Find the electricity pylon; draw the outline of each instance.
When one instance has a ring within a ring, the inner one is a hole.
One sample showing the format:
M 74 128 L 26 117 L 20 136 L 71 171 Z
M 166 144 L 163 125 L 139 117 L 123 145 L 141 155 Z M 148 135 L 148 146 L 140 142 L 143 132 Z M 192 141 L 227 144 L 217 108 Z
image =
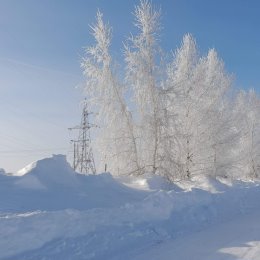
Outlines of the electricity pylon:
M 73 166 L 74 170 L 79 172 L 83 174 L 96 174 L 96 170 L 95 165 L 91 144 L 90 129 L 97 126 L 90 124 L 89 119 L 89 115 L 93 113 L 88 112 L 88 109 L 86 100 L 85 98 L 83 105 L 83 109 L 82 113 L 81 124 L 78 126 L 71 128 L 68 129 L 71 130 L 79 130 L 79 132 L 78 139 L 70 141 L 73 143 Z

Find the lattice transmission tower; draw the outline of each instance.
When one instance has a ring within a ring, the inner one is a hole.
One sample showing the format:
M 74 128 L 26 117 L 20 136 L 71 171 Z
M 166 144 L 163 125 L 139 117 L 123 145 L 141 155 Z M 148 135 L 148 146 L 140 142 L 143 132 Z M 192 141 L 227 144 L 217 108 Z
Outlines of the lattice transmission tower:
M 79 126 L 74 126 L 76 127 L 69 128 L 69 130 L 78 130 L 78 138 L 70 141 L 73 143 L 73 166 L 74 170 L 79 172 L 83 174 L 96 174 L 96 170 L 93 153 L 91 145 L 91 139 L 90 132 L 91 128 L 96 127 L 96 125 L 90 123 L 89 120 L 89 115 L 92 114 L 88 110 L 86 99 L 85 98 L 83 105 L 83 109 L 82 113 L 81 122 Z

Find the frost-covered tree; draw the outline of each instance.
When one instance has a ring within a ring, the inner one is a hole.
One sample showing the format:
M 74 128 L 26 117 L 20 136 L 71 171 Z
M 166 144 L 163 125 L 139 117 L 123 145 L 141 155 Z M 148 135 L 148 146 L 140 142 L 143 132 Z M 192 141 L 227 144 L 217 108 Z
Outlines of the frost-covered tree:
M 131 112 L 128 109 L 124 97 L 125 88 L 119 81 L 115 72 L 114 71 L 112 59 L 109 52 L 109 48 L 111 43 L 111 28 L 102 21 L 102 14 L 98 11 L 97 18 L 97 22 L 92 28 L 91 26 L 96 43 L 95 45 L 86 49 L 86 56 L 82 63 L 82 67 L 87 78 L 85 89 L 92 105 L 95 106 L 99 114 L 99 118 L 98 125 L 100 126 L 99 143 L 99 149 L 101 153 L 101 158 L 108 166 L 110 171 L 114 173 L 140 173 L 139 159 L 138 155 L 133 123 Z
M 192 36 L 188 34 L 184 36 L 182 45 L 176 52 L 172 63 L 168 66 L 165 92 L 167 97 L 167 108 L 168 134 L 166 140 L 166 144 L 171 146 L 169 154 L 172 166 L 177 173 L 172 173 L 174 178 L 184 178 L 199 173 L 216 174 L 217 162 L 217 151 L 220 145 L 224 145 L 226 136 L 230 132 L 225 126 L 226 131 L 222 131 L 225 120 L 225 113 L 223 103 L 224 96 L 230 85 L 230 81 L 224 70 L 223 62 L 220 61 L 215 50 L 210 50 L 207 56 L 200 58 L 197 50 L 196 43 Z M 174 160 L 172 155 L 175 156 Z
M 160 12 L 154 10 L 150 2 L 146 0 L 142 0 L 135 10 L 135 24 L 139 31 L 138 35 L 130 37 L 130 44 L 125 49 L 126 73 L 126 80 L 133 90 L 134 95 L 134 99 L 138 114 L 137 119 L 137 123 L 139 130 L 138 141 L 142 151 L 141 156 L 142 164 L 145 170 L 151 172 L 155 173 L 159 170 L 160 162 L 159 156 L 160 150 L 161 107 L 160 98 L 160 90 L 159 69 L 156 63 L 156 59 L 158 58 L 159 51 L 157 39 L 157 34 L 160 27 L 159 19 L 160 17 Z
M 216 50 L 210 49 L 206 55 L 200 55 L 194 38 L 189 34 L 184 36 L 181 46 L 175 51 L 170 60 L 165 60 L 159 45 L 160 19 L 160 11 L 156 11 L 148 0 L 141 0 L 134 13 L 137 33 L 131 36 L 124 46 L 125 63 L 121 67 L 115 66 L 109 51 L 111 40 L 111 28 L 102 21 L 102 14 L 98 11 L 96 24 L 91 27 L 95 41 L 94 45 L 86 49 L 86 56 L 81 64 L 87 79 L 85 89 L 90 102 L 94 109 L 98 111 L 97 123 L 100 127 L 97 138 L 102 162 L 107 164 L 112 174 L 128 174 L 139 175 L 147 172 L 161 175 L 172 181 L 191 177 L 200 174 L 214 176 L 230 176 L 255 178 L 259 176 L 260 154 L 260 110 L 259 99 L 253 91 L 240 93 L 234 101 L 229 94 L 231 83 L 231 77 L 226 73 L 223 61 L 218 56 Z
M 260 101 L 256 94 L 254 90 L 249 90 L 248 92 L 244 91 L 240 91 L 237 96 L 235 107 L 235 111 L 236 115 L 239 120 L 235 120 L 235 125 L 240 133 L 239 138 L 237 145 L 237 150 L 234 151 L 236 158 L 235 163 L 235 167 L 236 171 L 232 174 L 236 177 L 240 177 L 253 178 L 259 177 L 260 161 Z
M 230 88 L 231 81 L 224 68 L 224 63 L 219 59 L 216 51 L 213 49 L 208 52 L 208 56 L 202 59 L 202 65 L 205 69 L 200 70 L 199 78 L 203 80 L 198 85 L 197 99 L 195 101 L 196 106 L 199 113 L 199 120 L 197 123 L 197 135 L 198 141 L 197 145 L 198 151 L 196 152 L 198 160 L 196 170 L 206 174 L 215 176 L 220 175 L 225 175 L 223 166 L 227 167 L 225 161 L 225 157 L 228 155 L 224 152 L 231 148 L 235 141 L 236 134 L 232 126 L 232 121 L 231 116 L 228 110 L 229 108 L 226 97 L 227 92 Z
M 165 138 L 163 139 L 165 143 L 165 158 L 167 158 L 165 163 L 175 171 L 168 172 L 172 177 L 167 178 L 184 178 L 185 176 L 190 174 L 190 164 L 192 160 L 190 149 L 191 130 L 188 124 L 191 122 L 190 117 L 190 92 L 193 86 L 193 79 L 196 66 L 198 59 L 196 44 L 191 35 L 185 35 L 183 41 L 182 45 L 176 52 L 173 61 L 168 65 L 166 82 L 164 86 L 166 104 L 165 113 L 165 119 L 167 127 Z

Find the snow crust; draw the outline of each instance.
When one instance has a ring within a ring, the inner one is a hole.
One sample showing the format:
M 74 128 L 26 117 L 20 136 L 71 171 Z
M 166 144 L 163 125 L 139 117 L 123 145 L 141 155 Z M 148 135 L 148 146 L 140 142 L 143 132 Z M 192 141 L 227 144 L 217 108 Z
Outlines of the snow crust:
M 260 212 L 260 187 L 258 182 L 228 181 L 224 179 L 217 180 L 206 177 L 197 177 L 185 182 L 180 182 L 174 185 L 167 182 L 160 177 L 147 175 L 136 179 L 131 178 L 115 179 L 108 173 L 87 176 L 75 173 L 67 162 L 65 156 L 56 155 L 31 164 L 20 171 L 21 176 L 14 176 L 0 175 L 0 259 L 20 259 L 125 259 L 156 259 L 148 257 L 150 250 L 157 250 L 155 254 L 162 255 L 158 259 L 170 259 L 172 251 L 168 249 L 169 255 L 163 253 L 163 249 L 156 245 L 160 244 L 175 243 L 192 235 L 196 237 L 197 232 L 220 226 L 241 216 L 246 216 L 254 212 Z M 218 254 L 227 254 L 234 247 L 219 248 Z M 197 258 L 193 255 L 192 259 L 201 260 L 205 258 Z M 180 254 L 178 260 L 185 259 Z

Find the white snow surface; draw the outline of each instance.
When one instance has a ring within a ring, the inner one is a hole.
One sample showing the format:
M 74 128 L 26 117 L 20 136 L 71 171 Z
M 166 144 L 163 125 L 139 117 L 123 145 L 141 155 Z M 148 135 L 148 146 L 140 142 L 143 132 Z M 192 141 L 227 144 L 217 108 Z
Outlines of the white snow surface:
M 260 189 L 259 182 L 232 181 L 224 179 L 215 180 L 208 177 L 195 177 L 188 181 L 171 184 L 159 176 L 146 175 L 138 178 L 125 178 L 115 179 L 108 173 L 96 175 L 82 175 L 74 172 L 63 155 L 54 155 L 29 165 L 20 171 L 18 176 L 10 176 L 1 171 L 0 182 L 0 260 L 71 259 L 79 260 L 83 259 L 146 260 L 158 259 L 181 260 L 211 260 L 260 259 Z

